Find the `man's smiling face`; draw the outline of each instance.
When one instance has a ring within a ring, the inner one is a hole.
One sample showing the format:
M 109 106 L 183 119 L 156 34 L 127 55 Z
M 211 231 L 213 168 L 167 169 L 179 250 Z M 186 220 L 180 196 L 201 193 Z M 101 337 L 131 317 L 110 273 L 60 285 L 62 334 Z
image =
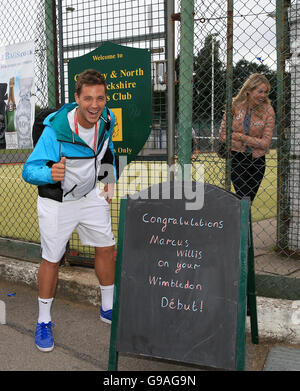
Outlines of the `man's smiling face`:
M 80 96 L 75 92 L 75 99 L 78 106 L 77 115 L 78 113 L 78 121 L 81 126 L 88 129 L 94 126 L 94 125 L 98 120 L 104 109 L 106 104 L 106 98 L 105 89 L 104 85 L 88 85 L 84 84 L 81 89 Z

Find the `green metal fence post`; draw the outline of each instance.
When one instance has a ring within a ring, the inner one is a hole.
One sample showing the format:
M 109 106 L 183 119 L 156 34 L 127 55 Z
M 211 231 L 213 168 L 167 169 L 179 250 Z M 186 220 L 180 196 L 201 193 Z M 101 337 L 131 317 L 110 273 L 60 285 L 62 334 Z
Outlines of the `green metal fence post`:
M 179 72 L 180 76 L 179 95 L 179 121 L 178 144 L 178 159 L 183 171 L 184 167 L 184 164 L 189 164 L 191 155 L 192 127 L 193 103 L 193 61 L 194 57 L 193 53 L 194 45 L 194 0 L 183 0 L 181 3 L 181 22 L 180 55 Z
M 167 70 L 168 78 L 167 101 L 168 107 L 167 111 L 168 115 L 168 140 L 167 144 L 168 152 L 168 163 L 170 167 L 174 163 L 175 139 L 175 85 L 174 81 L 175 60 L 174 62 L 175 54 L 174 41 L 175 37 L 174 24 L 174 20 L 172 19 L 174 12 L 174 0 L 168 0 L 167 3 Z
M 226 159 L 225 178 L 225 186 L 226 190 L 231 190 L 231 160 L 229 151 L 231 150 L 232 121 L 232 96 L 233 74 L 233 0 L 228 0 L 227 5 L 227 56 L 226 79 L 226 126 L 226 143 L 228 147 L 228 154 Z
M 64 63 L 63 42 L 63 17 L 62 4 L 62 0 L 58 0 L 57 2 L 58 14 L 58 21 L 59 29 L 58 27 L 59 43 L 59 69 L 60 89 L 60 101 L 61 105 L 65 104 L 65 90 L 64 69 Z
M 58 94 L 57 85 L 57 59 L 56 36 L 56 14 L 55 9 L 56 5 L 54 0 L 45 0 L 45 14 L 46 36 L 47 64 L 47 74 L 48 96 L 48 107 L 54 108 L 58 106 L 58 99 L 57 92 Z
M 288 162 L 288 155 L 285 131 L 285 114 L 286 109 L 285 94 L 285 82 L 284 78 L 285 74 L 285 52 L 286 48 L 285 31 L 285 23 L 288 23 L 285 19 L 285 0 L 276 0 L 276 36 L 277 58 L 277 152 L 277 162 L 278 166 L 277 181 L 277 250 L 282 251 L 287 250 L 288 244 L 288 233 L 287 235 L 289 220 L 289 207 L 287 198 Z

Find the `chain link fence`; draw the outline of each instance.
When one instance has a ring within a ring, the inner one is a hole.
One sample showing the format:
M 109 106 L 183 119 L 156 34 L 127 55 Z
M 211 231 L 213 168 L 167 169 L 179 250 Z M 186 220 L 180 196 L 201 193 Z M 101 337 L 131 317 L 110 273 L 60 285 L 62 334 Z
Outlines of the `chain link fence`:
M 1 218 L 0 235 L 1 238 L 9 238 L 37 243 L 39 242 L 37 215 L 35 206 L 36 202 L 36 189 L 25 186 L 21 178 L 22 164 L 29 156 L 30 150 L 22 149 L 6 149 L 4 131 L 2 141 L 0 152 L 1 191 L 0 200 L 0 214 Z M 46 52 L 45 19 L 45 12 L 44 1 L 37 1 L 29 0 L 22 4 L 16 1 L 1 2 L 2 11 L 0 16 L 1 46 L 1 73 L 3 73 L 3 59 L 7 52 L 6 48 L 12 45 L 24 42 L 33 41 L 35 46 L 34 61 L 35 87 L 32 92 L 36 99 L 37 111 L 40 106 L 47 105 L 48 98 L 47 83 L 47 57 Z M 1 93 L 1 107 L 2 131 L 7 129 L 4 119 L 7 113 L 8 102 L 10 98 L 8 88 L 7 89 L 9 80 L 7 80 Z
M 65 103 L 74 101 L 74 96 L 69 96 L 68 85 L 68 62 L 72 59 L 88 53 L 107 41 L 126 46 L 150 50 L 153 77 L 152 84 L 152 129 L 149 137 L 136 162 L 127 167 L 116 188 L 116 196 L 112 202 L 111 211 L 114 234 L 117 240 L 120 197 L 128 192 L 132 193 L 160 180 L 166 163 L 167 145 L 167 125 L 166 46 L 166 18 L 167 2 L 155 1 L 98 1 L 88 0 L 66 1 L 57 0 L 25 1 L 22 5 L 16 1 L 11 0 L 3 6 L 8 10 L 2 24 L 2 46 L 8 46 L 20 42 L 33 41 L 35 50 L 34 61 L 35 87 L 32 93 L 35 97 L 35 115 L 45 108 L 57 108 Z M 0 237 L 39 244 L 40 240 L 36 208 L 37 188 L 23 182 L 21 177 L 22 165 L 29 155 L 30 150 L 15 150 L 2 148 L 0 157 L 2 181 L 1 188 L 1 214 L 2 220 Z M 68 261 L 73 264 L 93 265 L 94 248 L 81 245 L 75 230 L 67 248 Z M 140 183 L 134 186 L 129 182 L 136 182 L 137 177 L 141 178 Z M 2 247 L 10 247 L 10 242 L 4 241 Z M 32 249 L 28 254 L 29 259 L 32 254 Z M 21 245 L 20 252 L 25 250 Z M 35 257 L 38 250 L 34 251 Z
M 246 166 L 245 160 L 239 163 L 237 178 L 233 177 L 236 169 L 234 153 L 229 154 L 228 159 L 219 158 L 216 152 L 221 122 L 224 114 L 228 115 L 227 144 L 231 143 L 232 107 L 232 98 L 236 97 L 244 83 L 250 75 L 257 73 L 265 75 L 271 86 L 269 97 L 276 114 L 276 121 L 270 146 L 270 152 L 265 156 L 266 168 L 257 194 L 251 206 L 256 273 L 258 290 L 275 291 L 278 297 L 299 297 L 299 289 L 295 283 L 300 276 L 299 227 L 299 133 L 296 129 L 299 116 L 297 95 L 298 63 L 299 6 L 298 2 L 253 1 L 236 0 L 228 2 L 217 1 L 209 6 L 202 2 L 178 1 L 180 20 L 177 30 L 178 47 L 176 68 L 180 82 L 176 89 L 178 140 L 178 156 L 181 161 L 186 163 L 191 159 L 197 171 L 198 163 L 204 164 L 204 180 L 235 192 L 231 179 L 243 183 L 245 171 L 252 169 L 253 162 Z M 192 20 L 193 14 L 193 24 L 185 28 L 181 24 L 186 20 Z
M 111 208 L 113 227 L 116 238 L 118 230 L 119 198 L 129 192 L 134 192 L 158 182 L 166 178 L 167 164 L 175 161 L 193 163 L 195 180 L 201 178 L 200 163 L 204 166 L 204 181 L 235 191 L 231 181 L 231 159 L 220 159 L 215 153 L 222 116 L 250 74 L 259 73 L 265 74 L 271 85 L 270 99 L 276 114 L 276 123 L 269 152 L 266 156 L 266 168 L 263 179 L 252 205 L 253 236 L 258 290 L 264 288 L 265 295 L 298 298 L 297 283 L 300 276 L 299 187 L 299 109 L 299 32 L 300 14 L 298 0 L 228 1 L 218 0 L 208 5 L 200 0 L 148 1 L 36 0 L 26 0 L 21 3 L 14 0 L 1 1 L 3 11 L 1 15 L 1 47 L 28 41 L 34 41 L 34 63 L 35 85 L 32 93 L 35 99 L 35 114 L 46 107 L 55 108 L 74 99 L 68 92 L 68 61 L 89 52 L 107 41 L 131 47 L 148 49 L 151 54 L 152 76 L 152 130 L 145 146 L 120 179 Z M 40 244 L 36 206 L 37 189 L 23 182 L 21 176 L 22 166 L 31 150 L 1 148 L 0 153 L 1 190 L 0 203 L 1 224 L 0 231 L 2 253 L 7 254 L 20 243 Z M 93 264 L 93 249 L 81 245 L 75 230 L 67 249 L 68 261 L 73 264 Z M 33 258 L 32 251 L 21 245 L 22 257 Z M 169 56 L 174 52 L 173 61 Z M 137 184 L 136 177 L 142 178 Z
M 155 156 L 159 155 L 159 159 L 163 159 L 166 154 L 166 131 L 167 127 L 166 116 L 166 90 L 165 77 L 166 55 L 166 2 L 154 1 L 150 2 L 144 1 L 108 1 L 100 2 L 88 0 L 79 0 L 70 2 L 58 2 L 58 12 L 61 16 L 62 29 L 61 33 L 60 50 L 62 54 L 60 60 L 64 64 L 60 66 L 62 91 L 61 93 L 62 101 L 72 101 L 73 97 L 69 96 L 68 89 L 68 63 L 70 59 L 86 54 L 100 45 L 108 41 L 116 44 L 149 50 L 151 54 L 152 72 L 155 76 L 153 80 L 152 93 L 152 130 L 148 140 L 138 159 L 127 168 L 120 179 L 116 191 L 116 197 L 112 200 L 111 211 L 113 230 L 117 240 L 118 234 L 118 224 L 120 197 L 125 195 L 127 191 L 132 192 L 148 186 L 151 172 L 161 165 L 160 161 L 155 162 Z M 69 260 L 72 264 L 93 263 L 93 248 L 81 247 L 76 231 L 70 241 Z M 137 177 L 143 179 L 136 189 L 128 184 L 135 181 Z M 163 79 L 158 81 L 159 75 Z

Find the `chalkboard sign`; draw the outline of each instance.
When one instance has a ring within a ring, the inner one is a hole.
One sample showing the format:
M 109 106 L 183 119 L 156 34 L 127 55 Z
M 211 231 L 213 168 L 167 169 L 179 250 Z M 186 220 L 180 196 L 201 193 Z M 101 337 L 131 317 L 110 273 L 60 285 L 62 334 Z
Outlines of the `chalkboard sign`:
M 120 287 L 115 305 L 113 322 L 117 323 L 115 347 L 116 351 L 148 356 L 232 370 L 239 366 L 238 361 L 243 362 L 245 329 L 246 283 L 246 263 L 248 244 L 248 202 L 240 200 L 237 196 L 213 185 L 204 184 L 204 204 L 200 210 L 186 210 L 186 199 L 145 199 L 145 191 L 140 194 L 141 198 L 124 200 L 121 208 L 123 222 L 120 219 L 121 233 L 119 237 L 118 258 L 122 265 L 120 272 Z M 171 183 L 171 196 L 176 186 L 184 186 L 180 183 Z M 246 220 L 242 219 L 244 213 Z

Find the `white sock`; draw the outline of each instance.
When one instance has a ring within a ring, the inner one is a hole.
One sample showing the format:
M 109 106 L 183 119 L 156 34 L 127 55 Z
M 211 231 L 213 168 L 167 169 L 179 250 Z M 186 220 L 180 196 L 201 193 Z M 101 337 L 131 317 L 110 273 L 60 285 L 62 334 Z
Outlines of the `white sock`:
M 113 299 L 114 289 L 114 285 L 108 285 L 106 286 L 100 285 L 101 295 L 101 301 L 102 309 L 105 311 L 112 309 L 113 305 Z
M 53 298 L 44 299 L 39 297 L 38 298 L 39 308 L 39 312 L 38 323 L 43 323 L 41 322 L 47 323 L 51 321 L 51 316 L 50 312 L 53 299 Z

